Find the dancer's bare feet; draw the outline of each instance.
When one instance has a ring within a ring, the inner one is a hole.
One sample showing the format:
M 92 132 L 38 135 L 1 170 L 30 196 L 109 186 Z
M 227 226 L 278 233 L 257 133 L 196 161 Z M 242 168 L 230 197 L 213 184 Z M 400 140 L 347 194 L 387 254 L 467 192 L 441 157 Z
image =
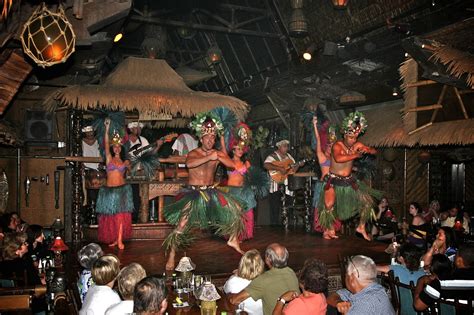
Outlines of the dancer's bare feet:
M 123 242 L 119 242 L 118 244 L 118 248 L 121 250 L 123 250 L 125 248 L 125 244 L 124 246 Z
M 328 230 L 325 230 L 323 233 L 323 238 L 327 240 L 331 240 L 332 239 L 330 235 Z
M 114 242 L 108 245 L 109 247 L 113 247 L 117 246 L 117 241 Z
M 230 238 L 228 242 L 227 241 L 227 245 L 231 247 L 241 254 L 243 255 L 245 253 L 240 247 L 240 245 L 237 239 L 238 238 Z
M 168 259 L 165 266 L 165 269 L 168 271 L 174 270 L 175 266 L 175 250 L 173 249 L 171 249 L 169 255 L 168 254 Z
M 364 238 L 364 239 L 368 241 L 372 241 L 372 239 L 368 234 L 365 228 L 365 225 L 363 224 L 361 224 L 357 227 L 356 232 L 357 232 L 361 234 Z
M 337 239 L 340 237 L 338 236 L 337 236 L 335 231 L 336 230 L 332 229 L 328 231 L 329 235 L 330 238 L 333 239 Z

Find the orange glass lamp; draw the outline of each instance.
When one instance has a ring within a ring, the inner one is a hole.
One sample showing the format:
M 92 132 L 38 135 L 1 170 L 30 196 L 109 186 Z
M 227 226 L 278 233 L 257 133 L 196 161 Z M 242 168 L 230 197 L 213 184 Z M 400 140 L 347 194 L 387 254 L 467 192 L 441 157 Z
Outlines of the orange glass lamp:
M 55 254 L 54 261 L 56 267 L 61 267 L 63 262 L 63 257 L 62 252 L 66 251 L 69 249 L 67 245 L 64 242 L 61 237 L 57 236 L 54 241 L 50 249 Z
M 347 7 L 349 0 L 332 0 L 332 1 L 334 8 L 339 9 L 345 9 Z

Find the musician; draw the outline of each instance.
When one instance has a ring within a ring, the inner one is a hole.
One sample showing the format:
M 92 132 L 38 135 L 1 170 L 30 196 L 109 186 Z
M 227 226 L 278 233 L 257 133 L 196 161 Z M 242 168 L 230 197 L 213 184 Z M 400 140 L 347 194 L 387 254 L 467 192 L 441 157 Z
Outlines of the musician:
M 288 179 L 286 178 L 283 183 L 279 183 L 271 179 L 270 186 L 270 192 L 269 196 L 270 206 L 270 225 L 281 225 L 281 202 L 282 196 L 279 188 L 280 184 L 285 186 L 285 197 L 289 200 L 293 196 L 293 192 L 288 189 Z M 284 175 L 288 173 L 291 169 L 286 169 L 283 167 L 273 164 L 273 162 L 278 161 L 284 161 L 288 159 L 292 161 L 291 164 L 295 163 L 295 159 L 288 153 L 289 147 L 289 141 L 285 139 L 276 143 L 277 150 L 275 151 L 266 158 L 264 162 L 264 167 L 268 172 L 276 171 Z M 299 166 L 297 165 L 292 168 L 295 173 Z
M 82 152 L 84 157 L 101 157 L 98 142 L 96 138 L 93 126 L 89 125 L 82 128 L 83 139 L 82 140 Z M 85 170 L 85 175 L 86 179 L 97 177 L 99 177 L 99 163 L 83 163 Z M 86 193 L 85 204 L 91 201 L 96 201 L 97 197 L 97 189 L 87 189 Z
M 209 113 L 203 113 L 198 115 L 191 125 L 200 138 L 201 146 L 189 153 L 185 162 L 189 170 L 188 185 L 176 197 L 175 202 L 166 206 L 164 211 L 167 222 L 177 225 L 176 229 L 168 235 L 163 245 L 169 254 L 166 266 L 167 271 L 174 269 L 176 252 L 190 242 L 190 232 L 193 227 L 208 228 L 213 228 L 216 234 L 223 236 L 230 235 L 228 245 L 242 254 L 237 236 L 244 230 L 242 219 L 242 208 L 238 200 L 216 188 L 214 181 L 215 172 L 219 163 L 227 167 L 234 167 L 233 163 L 226 153 L 214 149 L 216 138 L 224 129 L 218 118 Z
M 175 142 L 172 144 L 173 155 L 186 156 L 187 156 L 188 153 L 197 148 L 199 143 L 195 136 L 192 135 L 188 133 L 184 133 L 180 135 L 179 135 Z M 179 164 L 178 166 L 182 168 L 186 167 L 185 166 L 184 164 Z
M 375 154 L 376 150 L 366 146 L 357 140 L 358 136 L 366 130 L 367 126 L 366 120 L 362 113 L 358 112 L 353 112 L 345 118 L 341 127 L 344 134 L 344 139 L 336 142 L 332 148 L 331 160 L 329 172 L 324 179 L 324 192 L 321 196 L 318 204 L 319 214 L 319 222 L 323 228 L 331 230 L 336 219 L 346 220 L 352 217 L 359 212 L 360 216 L 360 223 L 356 231 L 361 233 L 366 240 L 371 240 L 365 229 L 365 223 L 373 216 L 373 197 L 379 197 L 376 192 L 362 182 L 353 177 L 352 170 L 354 160 L 360 158 L 365 154 Z

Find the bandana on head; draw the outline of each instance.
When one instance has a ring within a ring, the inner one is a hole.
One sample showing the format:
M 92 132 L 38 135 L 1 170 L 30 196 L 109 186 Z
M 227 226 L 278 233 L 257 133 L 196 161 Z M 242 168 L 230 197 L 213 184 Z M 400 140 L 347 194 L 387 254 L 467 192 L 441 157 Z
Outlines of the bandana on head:
M 343 120 L 341 128 L 342 133 L 346 134 L 347 135 L 351 135 L 358 136 L 366 131 L 368 125 L 363 113 L 359 112 L 360 111 L 356 111 L 351 113 Z
M 197 114 L 195 119 L 190 123 L 190 128 L 193 129 L 197 136 L 200 138 L 204 137 L 206 135 L 211 134 L 216 135 L 220 135 L 224 128 L 221 122 L 218 117 L 216 117 L 214 113 L 208 112 Z
M 127 127 L 130 129 L 133 128 L 143 128 L 144 126 L 144 124 L 140 122 L 136 121 L 128 123 Z
M 237 124 L 232 135 L 232 138 L 229 145 L 230 149 L 235 149 L 233 148 L 240 147 L 246 153 L 249 149 L 250 144 L 252 139 L 252 132 L 249 126 L 244 123 L 240 122 L 242 123 Z
M 84 133 L 90 132 L 94 132 L 94 130 L 93 126 L 90 125 L 88 126 L 83 127 L 81 131 Z

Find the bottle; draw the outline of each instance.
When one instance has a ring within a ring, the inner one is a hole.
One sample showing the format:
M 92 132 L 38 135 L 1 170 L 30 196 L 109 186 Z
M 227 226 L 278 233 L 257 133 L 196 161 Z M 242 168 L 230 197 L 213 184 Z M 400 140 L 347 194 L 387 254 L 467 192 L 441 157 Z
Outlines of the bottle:
M 172 287 L 175 288 L 176 288 L 176 283 L 177 277 L 176 273 L 173 273 L 172 276 Z

